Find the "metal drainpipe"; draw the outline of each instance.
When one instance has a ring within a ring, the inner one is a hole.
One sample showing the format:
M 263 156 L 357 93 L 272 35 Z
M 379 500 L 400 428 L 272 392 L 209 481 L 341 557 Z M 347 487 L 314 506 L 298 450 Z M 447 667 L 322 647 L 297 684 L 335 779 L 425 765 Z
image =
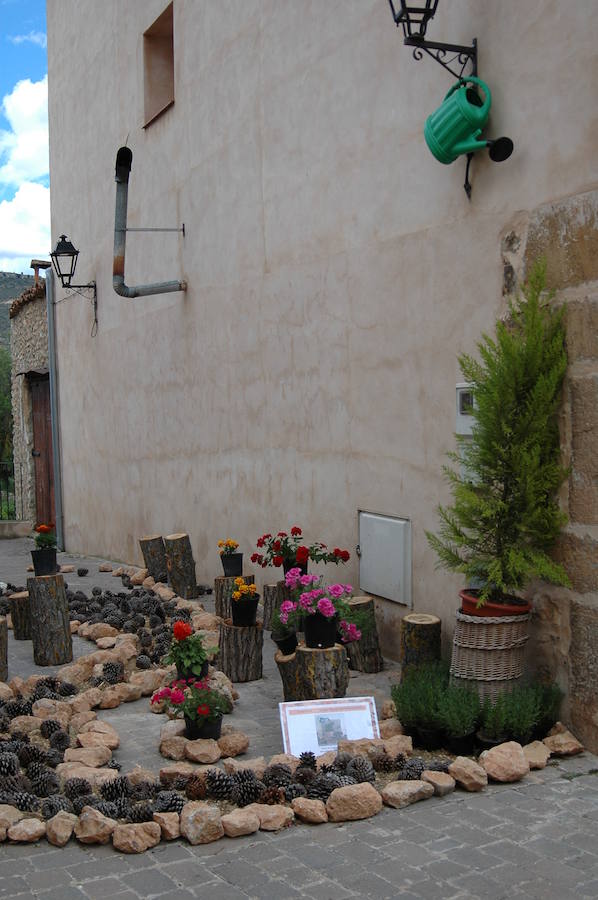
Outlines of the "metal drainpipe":
M 64 539 L 62 493 L 60 432 L 58 408 L 58 392 L 57 369 L 55 312 L 54 296 L 55 296 L 53 271 L 49 269 L 46 274 L 46 297 L 48 332 L 48 348 L 51 426 L 53 454 L 54 495 L 55 501 L 57 549 L 64 550 Z
M 187 287 L 186 282 L 178 281 L 170 281 L 145 285 L 127 286 L 124 281 L 127 220 L 128 185 L 132 159 L 132 151 L 126 147 L 121 147 L 117 152 L 115 172 L 115 179 L 117 184 L 116 193 L 114 240 L 113 279 L 113 285 L 115 292 L 121 296 L 128 298 L 179 291 L 186 291 Z

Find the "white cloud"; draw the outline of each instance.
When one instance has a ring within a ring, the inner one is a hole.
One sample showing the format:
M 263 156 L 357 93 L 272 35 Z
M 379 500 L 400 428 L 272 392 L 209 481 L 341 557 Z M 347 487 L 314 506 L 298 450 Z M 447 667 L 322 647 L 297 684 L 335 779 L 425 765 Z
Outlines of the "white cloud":
M 31 258 L 47 258 L 51 247 L 50 224 L 50 190 L 42 185 L 28 182 L 21 185 L 12 200 L 0 201 L 0 271 L 29 272 Z
M 47 92 L 47 74 L 40 82 L 32 82 L 28 79 L 18 82 L 10 93 L 3 98 L 2 110 L 10 126 L 10 130 L 0 130 L 0 184 L 17 186 L 27 181 L 34 181 L 47 176 L 49 168 Z
M 37 45 L 45 50 L 47 46 L 47 37 L 45 33 L 36 31 L 30 31 L 28 34 L 9 36 L 7 40 L 16 45 L 28 42 Z

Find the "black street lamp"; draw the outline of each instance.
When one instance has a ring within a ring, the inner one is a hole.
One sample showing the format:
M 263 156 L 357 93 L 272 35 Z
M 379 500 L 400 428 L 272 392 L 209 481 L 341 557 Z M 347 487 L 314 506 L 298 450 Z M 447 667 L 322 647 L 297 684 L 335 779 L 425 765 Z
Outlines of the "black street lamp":
M 477 75 L 477 40 L 473 39 L 471 47 L 460 45 L 435 42 L 426 40 L 425 35 L 429 21 L 434 17 L 439 0 L 400 0 L 400 11 L 396 10 L 394 0 L 388 0 L 395 24 L 402 27 L 404 36 L 404 44 L 414 48 L 413 55 L 415 59 L 422 60 L 424 51 L 454 76 L 458 78 L 462 78 L 467 62 L 471 61 L 472 69 L 470 74 Z M 455 71 L 449 66 L 457 60 L 461 70 Z M 450 60 L 446 61 L 447 54 L 452 54 Z
M 98 322 L 97 315 L 97 289 L 96 282 L 92 281 L 86 284 L 73 284 L 72 279 L 74 276 L 79 252 L 69 240 L 66 235 L 62 234 L 59 239 L 55 248 L 50 254 L 54 268 L 63 288 L 69 288 L 78 291 L 82 289 L 87 289 L 93 292 L 92 300 L 94 319 L 94 323 L 92 331 L 92 337 L 97 331 Z

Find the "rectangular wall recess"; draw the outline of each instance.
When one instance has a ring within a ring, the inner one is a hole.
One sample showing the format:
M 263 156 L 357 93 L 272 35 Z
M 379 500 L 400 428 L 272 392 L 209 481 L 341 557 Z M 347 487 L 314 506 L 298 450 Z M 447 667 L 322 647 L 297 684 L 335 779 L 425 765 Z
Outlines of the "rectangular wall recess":
M 359 511 L 360 585 L 361 591 L 412 607 L 411 577 L 411 522 L 406 519 Z

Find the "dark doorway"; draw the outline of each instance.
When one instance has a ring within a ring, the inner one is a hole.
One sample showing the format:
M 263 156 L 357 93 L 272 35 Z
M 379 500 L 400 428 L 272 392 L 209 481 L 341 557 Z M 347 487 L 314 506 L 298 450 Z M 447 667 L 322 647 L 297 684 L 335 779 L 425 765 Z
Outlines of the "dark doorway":
M 33 435 L 34 444 L 32 454 L 34 458 L 35 470 L 36 524 L 47 524 L 55 522 L 55 510 L 53 460 L 49 379 L 47 374 L 43 376 L 29 376 L 32 403 Z

